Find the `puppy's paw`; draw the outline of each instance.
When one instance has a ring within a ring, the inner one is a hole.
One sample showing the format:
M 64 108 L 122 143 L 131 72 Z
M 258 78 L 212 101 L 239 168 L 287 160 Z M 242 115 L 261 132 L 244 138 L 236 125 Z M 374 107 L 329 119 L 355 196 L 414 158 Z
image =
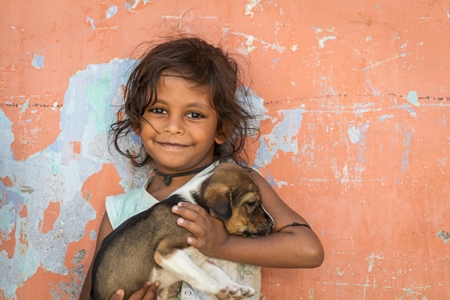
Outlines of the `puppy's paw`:
M 250 297 L 254 295 L 255 291 L 252 287 L 240 285 L 235 284 L 237 285 L 227 286 L 226 288 L 222 289 L 220 293 L 216 294 L 217 298 L 222 300 L 229 299 L 242 299 Z

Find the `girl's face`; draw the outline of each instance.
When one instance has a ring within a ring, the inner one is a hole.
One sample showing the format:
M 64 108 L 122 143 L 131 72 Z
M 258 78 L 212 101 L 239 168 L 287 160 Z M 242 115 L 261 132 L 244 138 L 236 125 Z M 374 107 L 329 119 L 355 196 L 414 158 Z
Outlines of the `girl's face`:
M 159 79 L 157 87 L 157 98 L 155 103 L 147 108 L 142 120 L 140 134 L 145 148 L 154 161 L 157 169 L 162 172 L 171 173 L 186 171 L 203 166 L 213 161 L 215 143 L 222 144 L 227 138 L 217 134 L 217 126 L 218 120 L 217 113 L 211 104 L 210 95 L 199 89 L 193 88 L 191 84 L 182 78 L 165 75 Z

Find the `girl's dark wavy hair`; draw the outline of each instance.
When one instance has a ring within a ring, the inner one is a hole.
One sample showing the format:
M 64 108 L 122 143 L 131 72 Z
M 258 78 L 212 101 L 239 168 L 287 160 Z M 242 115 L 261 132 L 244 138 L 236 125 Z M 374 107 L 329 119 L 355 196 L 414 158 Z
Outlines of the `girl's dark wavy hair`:
M 216 47 L 197 37 L 178 37 L 178 38 L 166 41 L 151 48 L 139 59 L 128 80 L 124 94 L 124 103 L 117 114 L 122 117 L 110 127 L 110 135 L 111 143 L 120 154 L 130 159 L 134 166 L 141 167 L 153 161 L 152 157 L 146 152 L 142 144 L 139 153 L 132 153 L 119 144 L 119 140 L 129 134 L 134 130 L 141 128 L 142 117 L 147 107 L 155 102 L 157 97 L 156 88 L 159 79 L 164 72 L 174 73 L 191 83 L 196 87 L 211 93 L 212 104 L 218 115 L 217 133 L 230 136 L 224 144 L 216 144 L 214 154 L 216 159 L 231 159 L 240 164 L 245 165 L 247 158 L 244 148 L 247 135 L 252 131 L 258 132 L 258 129 L 250 127 L 250 122 L 254 117 L 249 110 L 248 100 L 249 90 L 242 84 L 239 67 L 236 61 L 220 48 Z M 240 95 L 239 100 L 237 94 L 238 90 Z

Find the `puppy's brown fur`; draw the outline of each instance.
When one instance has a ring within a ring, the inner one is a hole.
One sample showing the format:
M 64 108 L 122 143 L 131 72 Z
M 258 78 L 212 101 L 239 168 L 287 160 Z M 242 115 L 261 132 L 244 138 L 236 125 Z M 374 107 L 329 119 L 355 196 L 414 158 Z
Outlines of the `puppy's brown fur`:
M 207 175 L 187 193 L 175 194 L 126 221 L 105 238 L 94 262 L 91 295 L 94 300 L 108 299 L 119 287 L 125 290 L 125 299 L 143 286 L 145 282 L 158 280 L 161 282 L 160 289 L 166 289 L 160 296 L 167 297 L 167 286 L 181 280 L 188 282 L 194 289 L 216 295 L 232 295 L 237 298 L 249 296 L 255 291 L 251 288 L 244 287 L 232 282 L 227 276 L 215 267 L 206 262 L 207 258 L 186 242 L 188 236 L 193 236 L 190 232 L 176 224 L 177 216 L 171 212 L 171 208 L 182 200 L 196 203 L 221 220 L 229 233 L 246 236 L 258 236 L 268 234 L 273 222 L 262 206 L 258 187 L 247 171 L 232 163 L 220 163 L 212 173 Z M 210 277 L 200 278 L 204 272 L 209 273 Z

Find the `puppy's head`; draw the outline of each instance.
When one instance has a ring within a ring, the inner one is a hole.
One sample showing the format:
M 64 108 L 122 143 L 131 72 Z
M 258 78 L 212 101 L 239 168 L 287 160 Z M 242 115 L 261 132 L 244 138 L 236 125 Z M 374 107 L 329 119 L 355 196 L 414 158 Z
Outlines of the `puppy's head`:
M 258 187 L 256 183 L 246 170 L 232 163 L 221 163 L 215 169 L 212 175 L 203 184 L 201 193 L 206 202 L 206 205 L 212 214 L 223 221 L 228 232 L 232 234 L 247 236 L 254 236 L 267 235 L 273 226 L 273 220 L 263 207 Z

